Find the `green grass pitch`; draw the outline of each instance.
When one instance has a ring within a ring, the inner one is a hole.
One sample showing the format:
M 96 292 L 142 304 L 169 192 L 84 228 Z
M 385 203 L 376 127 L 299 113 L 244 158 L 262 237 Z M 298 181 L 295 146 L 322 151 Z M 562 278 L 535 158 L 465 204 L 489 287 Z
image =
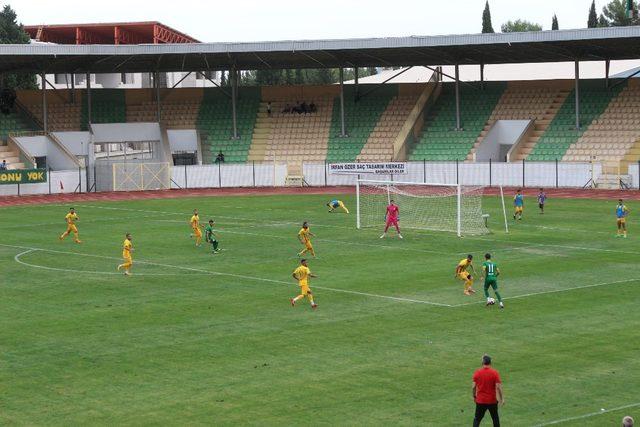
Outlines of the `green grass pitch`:
M 484 352 L 491 354 L 504 382 L 506 405 L 500 410 L 504 426 L 534 425 L 606 410 L 601 414 L 562 423 L 568 426 L 617 425 L 624 414 L 640 415 L 639 281 L 637 263 L 640 240 L 634 216 L 640 205 L 630 201 L 630 238 L 615 239 L 614 201 L 551 199 L 543 216 L 530 203 L 521 222 L 512 221 L 508 236 L 501 228 L 499 199 L 486 196 L 484 204 L 493 234 L 457 239 L 453 234 L 404 230 L 404 239 L 379 239 L 380 229 L 355 230 L 354 214 L 328 213 L 324 205 L 331 196 L 224 197 L 78 203 L 82 245 L 57 241 L 68 205 L 13 206 L 0 209 L 0 350 L 0 425 L 174 424 L 347 425 L 470 425 L 472 420 L 471 376 Z M 507 308 L 485 307 L 481 291 L 472 298 L 462 295 L 462 284 L 453 278 L 454 265 L 467 253 L 475 254 L 477 267 L 488 250 L 501 269 L 500 286 Z M 319 308 L 314 312 L 305 302 L 291 308 L 289 300 L 298 290 L 290 275 L 297 264 L 297 232 L 303 219 L 310 222 L 319 259 L 309 261 L 318 278 L 311 282 Z M 213 256 L 207 246 L 195 249 L 187 224 L 193 208 L 200 209 L 202 222 L 215 217 L 224 251 Z M 132 232 L 135 250 L 133 277 L 116 274 L 124 232 Z M 355 211 L 354 197 L 343 197 L 348 207 Z

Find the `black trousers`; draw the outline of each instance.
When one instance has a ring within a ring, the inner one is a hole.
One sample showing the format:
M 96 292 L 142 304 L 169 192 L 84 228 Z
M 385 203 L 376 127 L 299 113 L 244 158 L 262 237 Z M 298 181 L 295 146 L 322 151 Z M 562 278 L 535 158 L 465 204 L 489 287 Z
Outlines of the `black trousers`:
M 488 410 L 490 414 L 493 421 L 493 427 L 499 427 L 500 425 L 498 410 L 498 406 L 497 403 L 493 404 L 482 404 L 476 403 L 475 418 L 474 416 L 473 426 L 476 427 L 480 426 L 480 424 L 487 410 Z

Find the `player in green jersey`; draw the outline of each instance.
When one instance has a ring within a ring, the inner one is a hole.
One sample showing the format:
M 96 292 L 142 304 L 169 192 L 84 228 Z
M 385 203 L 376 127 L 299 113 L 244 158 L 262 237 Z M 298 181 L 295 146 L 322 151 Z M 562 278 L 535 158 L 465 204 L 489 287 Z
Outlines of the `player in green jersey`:
M 500 273 L 500 271 L 496 264 L 491 260 L 491 254 L 487 253 L 485 255 L 485 262 L 483 262 L 482 267 L 484 274 L 484 293 L 487 300 L 487 305 L 493 305 L 493 299 L 489 297 L 489 293 L 488 291 L 489 287 L 493 288 L 495 294 L 499 303 L 500 308 L 505 308 L 500 294 L 498 291 L 498 287 L 497 278 Z
M 214 254 L 220 252 L 220 249 L 218 248 L 219 244 L 216 236 L 213 230 L 214 222 L 213 220 L 209 220 L 208 224 L 205 229 L 205 241 L 212 244 L 212 251 Z

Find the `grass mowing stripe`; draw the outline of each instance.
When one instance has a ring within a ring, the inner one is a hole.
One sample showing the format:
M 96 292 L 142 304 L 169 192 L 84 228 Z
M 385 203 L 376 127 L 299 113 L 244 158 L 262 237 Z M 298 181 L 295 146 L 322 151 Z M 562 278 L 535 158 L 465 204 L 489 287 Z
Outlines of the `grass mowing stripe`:
M 279 280 L 229 273 L 206 270 L 189 267 L 158 263 L 157 262 L 136 260 L 133 264 L 143 264 L 161 267 L 171 268 L 220 276 L 225 276 L 242 279 L 289 285 L 293 285 L 293 283 Z M 313 286 L 317 289 L 369 297 L 385 299 L 395 301 L 408 302 L 443 307 L 450 307 L 450 305 L 436 302 L 383 295 L 319 286 Z M 48 249 L 4 244 L 0 243 L 0 246 L 27 250 L 23 253 L 19 254 L 13 258 L 20 263 L 18 255 L 23 255 L 28 252 L 39 251 L 63 254 L 68 255 L 73 255 L 116 260 L 120 260 L 120 258 L 108 256 L 61 251 Z

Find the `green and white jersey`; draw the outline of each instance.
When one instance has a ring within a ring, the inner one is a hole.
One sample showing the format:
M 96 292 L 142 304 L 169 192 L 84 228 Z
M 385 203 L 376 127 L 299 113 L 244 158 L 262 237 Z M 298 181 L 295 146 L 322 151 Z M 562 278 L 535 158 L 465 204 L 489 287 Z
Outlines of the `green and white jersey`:
M 498 270 L 497 264 L 491 261 L 485 261 L 482 265 L 482 267 L 485 272 L 486 278 L 495 280 L 496 279 L 498 274 L 497 270 Z

